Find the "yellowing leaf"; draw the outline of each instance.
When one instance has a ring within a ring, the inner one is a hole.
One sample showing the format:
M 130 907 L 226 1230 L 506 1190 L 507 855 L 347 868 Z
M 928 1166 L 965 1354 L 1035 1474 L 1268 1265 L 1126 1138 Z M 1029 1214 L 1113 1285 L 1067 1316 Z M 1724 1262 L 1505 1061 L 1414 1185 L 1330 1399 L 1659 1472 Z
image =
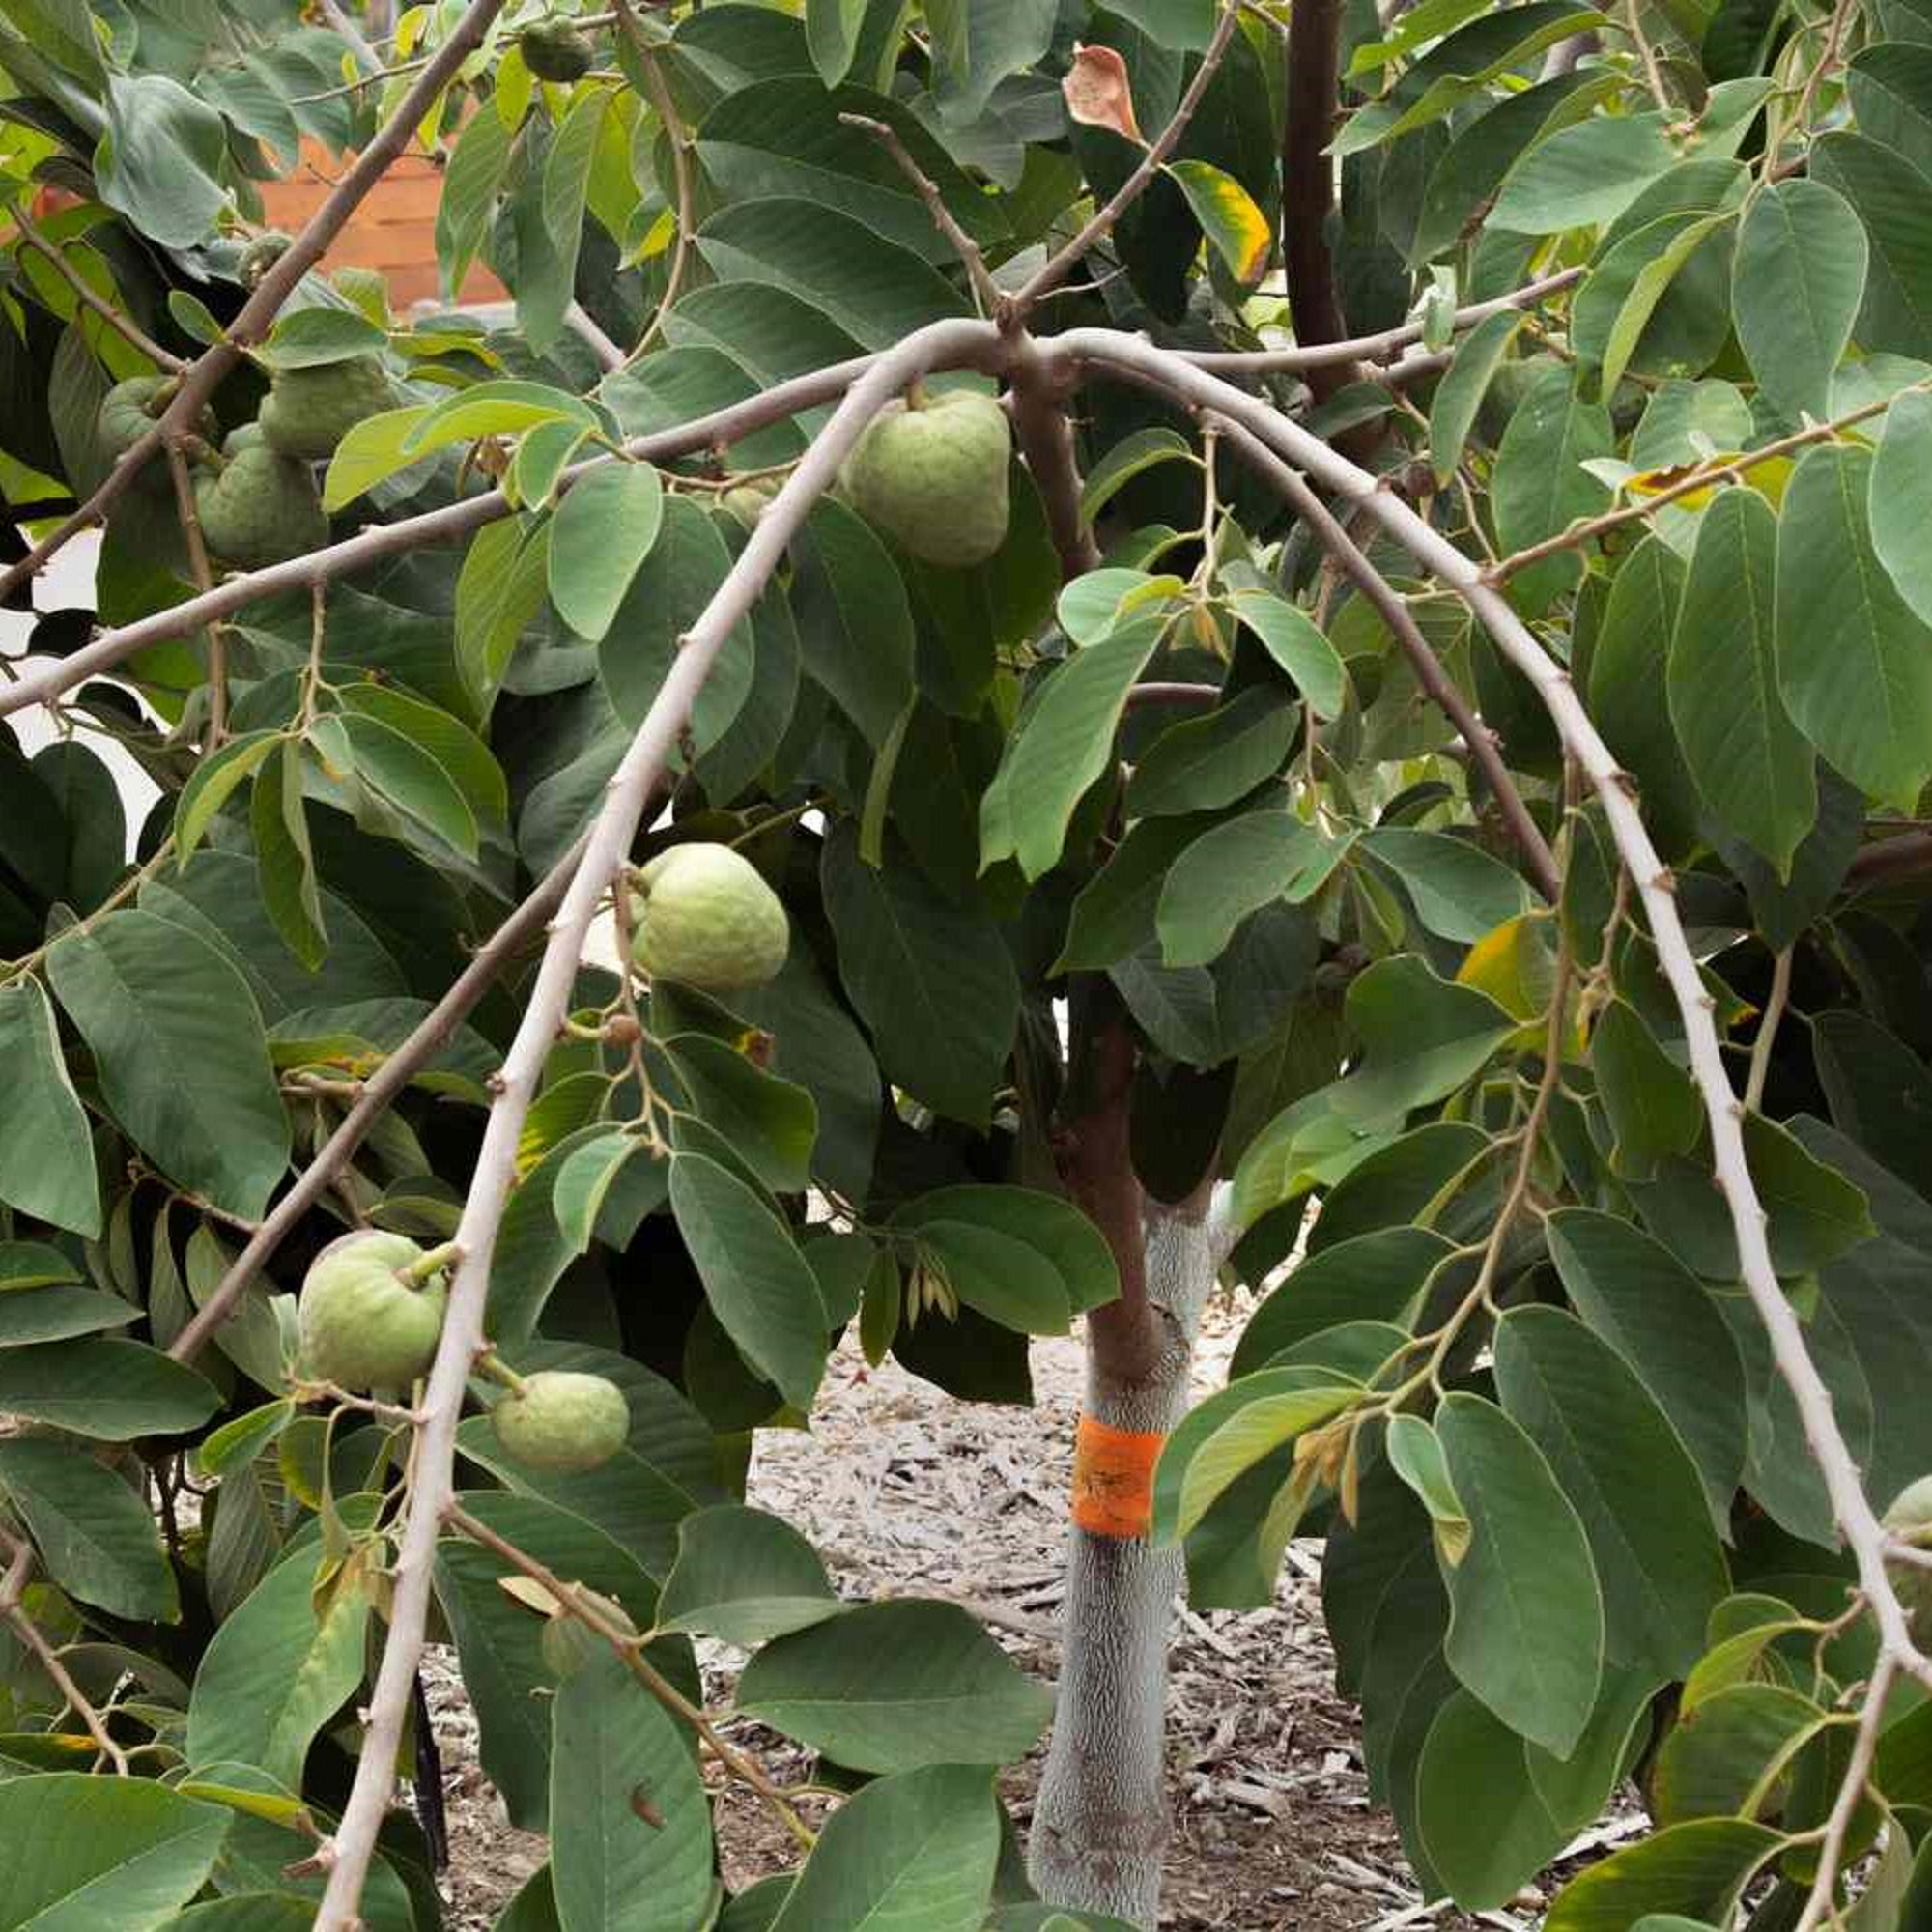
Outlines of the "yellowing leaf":
M 1238 182 L 1220 169 L 1199 160 L 1183 160 L 1171 163 L 1167 171 L 1180 187 L 1202 228 L 1236 280 L 1246 286 L 1259 281 L 1268 263 L 1273 242 L 1272 230 L 1258 207 Z

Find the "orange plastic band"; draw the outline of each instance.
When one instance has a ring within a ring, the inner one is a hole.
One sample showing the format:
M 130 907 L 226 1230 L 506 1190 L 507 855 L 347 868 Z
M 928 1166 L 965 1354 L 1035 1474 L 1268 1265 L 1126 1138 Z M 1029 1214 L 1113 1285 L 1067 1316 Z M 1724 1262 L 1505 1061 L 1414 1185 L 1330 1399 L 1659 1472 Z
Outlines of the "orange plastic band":
M 1124 1432 L 1083 1413 L 1078 1424 L 1071 1492 L 1071 1518 L 1077 1526 L 1094 1534 L 1118 1539 L 1146 1537 L 1151 1526 L 1152 1476 L 1165 1437 L 1161 1432 Z

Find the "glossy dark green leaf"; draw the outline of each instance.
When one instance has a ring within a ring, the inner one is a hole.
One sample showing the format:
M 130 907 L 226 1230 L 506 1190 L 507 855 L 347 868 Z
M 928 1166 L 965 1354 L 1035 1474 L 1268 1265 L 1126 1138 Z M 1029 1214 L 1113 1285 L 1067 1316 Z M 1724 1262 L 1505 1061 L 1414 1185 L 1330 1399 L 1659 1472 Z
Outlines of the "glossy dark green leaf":
M 660 1628 L 699 1633 L 751 1648 L 836 1616 L 842 1608 L 816 1550 L 788 1522 L 761 1511 L 736 1506 L 720 1506 L 692 1514 L 679 1527 L 677 1561 L 665 1584 L 656 1618 Z
M 101 1209 L 87 1120 L 61 1058 L 54 1013 L 38 980 L 29 976 L 0 986 L 0 1081 L 10 1098 L 0 1113 L 0 1201 L 26 1214 L 93 1237 L 101 1232 Z

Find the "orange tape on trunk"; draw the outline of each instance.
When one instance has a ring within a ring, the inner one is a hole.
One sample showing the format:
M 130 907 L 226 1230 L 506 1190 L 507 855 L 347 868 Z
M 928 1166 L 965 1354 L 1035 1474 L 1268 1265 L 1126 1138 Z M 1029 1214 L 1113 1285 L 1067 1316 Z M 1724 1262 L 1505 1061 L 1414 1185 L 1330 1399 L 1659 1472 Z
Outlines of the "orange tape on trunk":
M 1152 1475 L 1165 1438 L 1163 1433 L 1122 1431 L 1083 1413 L 1078 1424 L 1071 1492 L 1071 1518 L 1077 1526 L 1094 1534 L 1118 1539 L 1146 1537 L 1151 1526 Z

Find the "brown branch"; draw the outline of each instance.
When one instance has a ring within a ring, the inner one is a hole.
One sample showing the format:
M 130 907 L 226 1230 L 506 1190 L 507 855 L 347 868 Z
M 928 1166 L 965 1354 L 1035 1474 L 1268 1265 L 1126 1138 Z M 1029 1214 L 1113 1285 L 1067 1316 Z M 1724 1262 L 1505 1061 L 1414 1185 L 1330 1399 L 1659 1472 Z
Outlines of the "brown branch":
M 1065 406 L 1070 385 L 1054 379 L 1034 338 L 1022 328 L 1013 334 L 1010 371 L 1011 414 L 1017 442 L 1043 501 L 1064 582 L 1099 565 L 1100 551 L 1081 513 L 1082 487 L 1070 425 Z
M 603 1611 L 594 1598 L 574 1582 L 565 1581 L 548 1567 L 452 1501 L 444 1512 L 444 1520 L 458 1532 L 492 1551 L 547 1592 L 564 1610 L 612 1646 L 640 1686 L 671 1715 L 687 1724 L 726 1772 L 763 1800 L 797 1841 L 809 1850 L 816 1836 L 798 1815 L 787 1793 L 771 1779 L 759 1763 L 722 1738 L 706 1711 L 687 1699 L 644 1656 L 639 1636 Z
M 358 1096 L 330 1136 L 242 1250 L 214 1289 L 167 1350 L 174 1359 L 190 1363 L 234 1312 L 240 1300 L 287 1237 L 327 1192 L 382 1116 L 427 1063 L 436 1056 L 522 949 L 536 939 L 561 899 L 583 847 L 581 838 L 476 952 L 451 987 L 400 1045 L 358 1087 Z
M 949 209 L 936 184 L 923 171 L 892 126 L 859 113 L 840 112 L 839 122 L 865 130 L 879 140 L 924 204 L 936 228 L 965 267 L 980 314 L 990 316 L 997 311 L 1002 298 L 980 249 Z
M 1210 707 L 1218 702 L 1222 696 L 1220 687 L 1207 683 L 1151 680 L 1135 684 L 1127 692 L 1125 703 L 1128 710 L 1148 705 L 1164 705 Z
M 1277 350 L 1180 352 L 1190 366 L 1223 375 L 1241 373 L 1301 373 L 1337 365 L 1379 362 L 1393 352 L 1422 340 L 1425 325 L 1419 319 L 1372 334 L 1313 345 L 1299 343 Z M 1539 279 L 1499 298 L 1465 306 L 1451 316 L 1451 330 L 1462 333 L 1493 314 L 1527 308 L 1579 281 L 1586 270 L 1576 267 Z M 1406 358 L 1390 366 L 1370 371 L 1378 380 L 1387 381 L 1422 372 L 1420 358 Z
M 1834 437 L 1843 430 L 1886 412 L 1898 395 L 1932 390 L 1932 378 L 1925 378 L 1826 422 L 1812 424 L 1747 452 L 1715 459 L 1690 470 L 1669 486 L 1631 505 L 1573 524 L 1568 528 L 1493 563 L 1485 571 L 1485 582 L 1495 584 L 1552 554 L 1582 546 L 1606 533 L 1648 519 L 1664 506 L 1693 493 L 1726 482 L 1739 483 L 1742 472 L 1792 451 Z
M 189 366 L 185 360 L 150 338 L 135 323 L 94 290 L 66 258 L 65 251 L 47 239 L 21 211 L 13 212 L 19 241 L 43 258 L 81 303 L 166 374 L 179 374 Z
M 629 0 L 616 0 L 615 17 L 643 72 L 647 91 L 672 149 L 676 209 L 676 237 L 666 287 L 627 361 L 635 361 L 651 345 L 681 290 L 695 233 L 695 194 L 688 137 L 653 50 L 643 35 Z
M 487 31 L 505 0 L 471 0 L 468 9 L 384 125 L 249 297 L 222 340 L 212 345 L 184 372 L 178 392 L 155 425 L 134 443 L 93 496 L 50 537 L 0 575 L 0 604 L 5 604 L 71 537 L 102 521 L 149 461 L 163 450 L 169 439 L 189 432 L 222 382 L 266 335 L 285 301 L 348 222 L 352 214 L 413 137 L 426 113 Z
M 0 1537 L 12 1554 L 5 1579 L 0 1579 L 0 1616 L 34 1656 L 74 1714 L 78 1717 L 101 1753 L 112 1763 L 118 1776 L 130 1776 L 129 1757 L 108 1731 L 105 1722 L 76 1684 L 57 1652 L 25 1610 L 23 1599 L 26 1585 L 32 1572 L 34 1553 L 31 1544 L 0 1527 Z
M 1297 0 L 1290 14 L 1286 59 L 1286 111 L 1282 152 L 1283 204 L 1281 241 L 1291 317 L 1297 345 L 1316 348 L 1340 341 L 1346 327 L 1337 293 L 1327 229 L 1334 211 L 1334 165 L 1328 152 L 1339 111 L 1339 54 L 1343 7 L 1340 0 Z M 1309 364 L 1311 385 L 1318 400 L 1324 400 L 1353 376 L 1347 360 Z
M 185 634 L 262 599 L 292 590 L 305 590 L 391 555 L 460 538 L 513 512 L 515 507 L 499 489 L 392 524 L 372 526 L 353 537 L 286 562 L 229 578 L 218 588 L 107 632 L 81 649 L 25 671 L 14 682 L 0 687 L 0 717 L 50 699 L 91 676 L 106 671 L 147 646 Z M 688 423 L 633 440 L 625 445 L 624 459 L 658 462 L 730 442 L 795 412 L 838 397 L 873 363 L 867 355 L 813 372 Z M 605 456 L 570 467 L 558 481 L 563 490 L 618 457 Z
M 1149 185 L 1174 152 L 1222 61 L 1238 22 L 1238 6 L 1228 0 L 1209 44 L 1169 122 L 1115 194 L 1012 296 L 1002 311 L 1013 324 L 1020 322 L 1042 297 L 1060 285 L 1074 267 L 1109 233 Z
M 693 706 L 724 643 L 754 604 L 813 503 L 836 480 L 840 464 L 878 411 L 914 380 L 937 367 L 998 368 L 1003 351 L 989 325 L 953 320 L 927 326 L 877 358 L 854 385 L 751 533 L 730 571 L 688 633 L 611 781 L 557 913 L 522 1020 L 497 1076 L 495 1097 L 455 1238 L 463 1255 L 451 1284 L 444 1324 L 421 1406 L 426 1418 L 416 1435 L 408 1501 L 402 1520 L 388 1633 L 371 1699 L 355 1782 L 334 1837 L 332 1868 L 315 1924 L 323 1932 L 349 1932 L 393 1787 L 395 1761 L 424 1640 L 437 1539 L 452 1493 L 455 1436 L 469 1373 L 485 1343 L 482 1324 L 497 1236 L 514 1178 L 522 1129 L 569 1003 L 590 921 L 625 861 L 647 799 L 685 734 Z
M 1497 742 L 1445 670 L 1405 602 L 1299 473 L 1239 424 L 1221 414 L 1208 415 L 1247 464 L 1286 499 L 1338 565 L 1380 614 L 1406 654 L 1419 684 L 1455 724 L 1489 785 L 1507 827 L 1545 899 L 1553 904 L 1561 892 L 1561 873 L 1548 842 L 1532 817 L 1498 751 Z
M 1862 888 L 1932 870 L 1932 830 L 1919 829 L 1903 833 L 1861 847 L 1853 857 L 1848 871 L 1848 884 Z
M 1860 1470 L 1835 1418 L 1831 1393 L 1809 1352 L 1803 1325 L 1776 1272 L 1767 1241 L 1767 1215 L 1745 1152 L 1742 1105 L 1730 1080 L 1709 998 L 1676 905 L 1674 877 L 1652 842 L 1627 774 L 1604 741 L 1564 668 L 1555 663 L 1484 572 L 1397 495 L 1274 409 L 1148 342 L 1114 331 L 1083 328 L 1053 339 L 1054 355 L 1155 387 L 1192 410 L 1213 409 L 1235 419 L 1330 490 L 1356 502 L 1469 608 L 1506 659 L 1534 685 L 1566 748 L 1601 803 L 1617 850 L 1643 901 L 1654 944 L 1677 1009 L 1712 1142 L 1716 1182 L 1725 1202 L 1740 1258 L 1740 1274 L 1795 1406 L 1876 1626 L 1881 1655 L 1932 1688 L 1932 1661 L 1916 1645 L 1909 1618 L 1886 1567 L 1887 1534 L 1862 1488 Z

